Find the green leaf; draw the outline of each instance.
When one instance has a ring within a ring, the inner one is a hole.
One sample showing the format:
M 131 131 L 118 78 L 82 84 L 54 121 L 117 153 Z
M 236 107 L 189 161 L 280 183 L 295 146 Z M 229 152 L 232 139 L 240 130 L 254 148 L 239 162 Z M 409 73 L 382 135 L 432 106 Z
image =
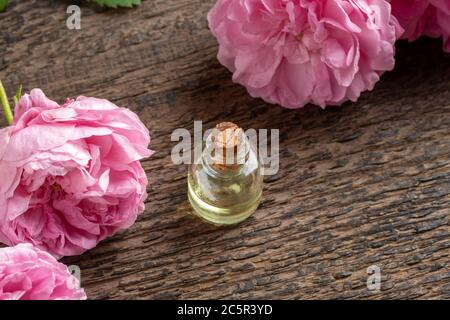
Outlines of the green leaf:
M 103 6 L 115 8 L 120 7 L 133 7 L 133 5 L 137 5 L 141 4 L 141 0 L 91 0 Z
M 22 95 L 22 84 L 20 84 L 16 92 L 16 94 L 13 98 L 15 105 L 17 105 L 18 104 L 20 99 Z
M 3 113 L 9 125 L 11 125 L 13 122 L 13 116 L 6 92 L 1 80 L 0 81 L 0 105 L 1 103 L 3 109 Z
M 11 0 L 0 0 L 0 12 L 3 12 L 6 8 L 8 5 L 10 1 Z

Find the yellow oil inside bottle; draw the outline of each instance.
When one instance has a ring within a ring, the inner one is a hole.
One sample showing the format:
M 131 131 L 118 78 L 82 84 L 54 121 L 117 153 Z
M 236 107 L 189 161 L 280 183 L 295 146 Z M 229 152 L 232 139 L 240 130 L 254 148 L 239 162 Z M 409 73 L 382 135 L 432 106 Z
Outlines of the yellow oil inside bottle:
M 253 214 L 260 204 L 263 187 L 263 181 L 257 151 L 252 147 L 248 145 L 244 149 L 246 152 L 244 161 L 238 165 L 228 165 L 215 166 L 214 163 L 210 164 L 205 161 L 205 154 L 208 150 L 202 153 L 202 159 L 195 164 L 191 165 L 189 169 L 188 180 L 188 198 L 196 214 L 208 222 L 218 225 L 232 225 L 243 221 Z M 249 143 L 246 139 L 240 143 Z

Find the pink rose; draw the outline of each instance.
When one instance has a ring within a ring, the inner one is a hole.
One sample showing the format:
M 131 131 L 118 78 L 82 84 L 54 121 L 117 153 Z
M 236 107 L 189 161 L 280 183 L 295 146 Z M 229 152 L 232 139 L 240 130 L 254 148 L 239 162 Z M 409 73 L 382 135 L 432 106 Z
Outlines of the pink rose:
M 0 300 L 86 300 L 86 293 L 80 287 L 79 281 L 72 275 L 64 264 L 60 263 L 53 257 L 49 254 L 28 244 L 20 244 L 15 247 L 4 248 L 0 248 Z
M 62 106 L 48 99 L 41 90 L 35 89 L 22 97 L 15 111 L 14 125 L 0 131 L 0 241 L 12 245 L 23 242 L 29 242 L 57 257 L 77 255 L 96 246 L 98 242 L 120 230 L 132 226 L 138 214 L 143 212 L 146 195 L 147 177 L 139 161 L 153 154 L 148 148 L 150 140 L 149 132 L 136 115 L 128 109 L 120 108 L 108 101 L 94 98 L 79 97 L 75 101 L 69 100 Z
M 444 41 L 444 49 L 446 52 L 450 52 L 450 0 L 389 0 L 391 3 L 393 13 L 405 30 L 403 38 L 413 41 L 423 35 L 436 38 L 443 36 Z
M 403 31 L 396 19 L 392 15 L 389 3 L 384 0 L 219 0 L 208 16 L 210 29 L 219 41 L 218 60 L 233 73 L 233 80 L 245 86 L 251 95 L 290 108 L 299 108 L 308 103 L 313 103 L 323 107 L 327 105 L 339 105 L 347 100 L 356 101 L 363 91 L 372 89 L 382 73 L 394 67 L 394 43 Z
M 250 94 L 255 97 L 260 97 L 269 102 L 278 103 L 289 108 L 299 108 L 308 103 L 313 103 L 321 106 L 342 104 L 346 100 L 356 101 L 363 91 L 372 89 L 382 73 L 394 67 L 394 43 L 403 31 L 397 21 L 392 15 L 389 3 L 383 0 L 269 0 L 219 0 L 208 16 L 210 28 L 219 41 L 219 61 L 233 72 L 233 80 L 247 87 Z

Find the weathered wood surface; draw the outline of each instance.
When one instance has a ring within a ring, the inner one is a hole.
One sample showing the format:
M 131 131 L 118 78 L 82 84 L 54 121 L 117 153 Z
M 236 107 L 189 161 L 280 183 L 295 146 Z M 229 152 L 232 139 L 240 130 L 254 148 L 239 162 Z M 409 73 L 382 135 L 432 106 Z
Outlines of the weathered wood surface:
M 364 94 L 359 102 L 323 111 L 316 107 L 308 107 L 302 110 L 287 110 L 249 97 L 243 88 L 232 83 L 230 75 L 216 60 L 217 44 L 207 29 L 206 14 L 214 0 L 144 0 L 143 5 L 135 10 L 107 10 L 82 2 L 82 31 L 68 30 L 65 23 L 69 1 L 41 0 L 37 1 L 14 1 L 6 13 L 0 15 L 0 73 L 10 93 L 21 80 L 27 89 L 40 86 L 52 98 L 62 102 L 68 96 L 83 95 L 104 97 L 136 111 L 151 131 L 155 156 L 144 163 L 150 182 L 146 211 L 132 228 L 104 242 L 83 256 L 63 260 L 81 267 L 83 285 L 91 299 L 262 298 L 450 298 L 450 57 L 442 53 L 440 41 L 420 41 L 414 44 L 399 43 L 396 71 L 384 76 L 373 92 Z M 201 120 L 210 127 L 222 120 L 232 120 L 246 128 L 279 128 L 281 132 L 281 168 L 278 176 L 267 178 L 262 205 L 252 218 L 236 227 L 221 229 L 210 226 L 193 217 L 186 196 L 186 167 L 172 165 L 170 133 L 176 128 L 193 128 L 193 120 Z M 382 290 L 377 294 L 366 289 L 367 268 L 376 264 L 382 269 Z

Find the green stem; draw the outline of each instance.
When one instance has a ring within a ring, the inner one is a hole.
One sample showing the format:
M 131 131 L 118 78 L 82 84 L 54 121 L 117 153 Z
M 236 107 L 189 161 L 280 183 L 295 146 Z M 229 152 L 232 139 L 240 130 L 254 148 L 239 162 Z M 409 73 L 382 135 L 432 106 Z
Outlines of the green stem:
M 4 115 L 9 125 L 12 125 L 13 121 L 13 116 L 6 92 L 1 80 L 0 79 L 0 101 L 2 105 Z

